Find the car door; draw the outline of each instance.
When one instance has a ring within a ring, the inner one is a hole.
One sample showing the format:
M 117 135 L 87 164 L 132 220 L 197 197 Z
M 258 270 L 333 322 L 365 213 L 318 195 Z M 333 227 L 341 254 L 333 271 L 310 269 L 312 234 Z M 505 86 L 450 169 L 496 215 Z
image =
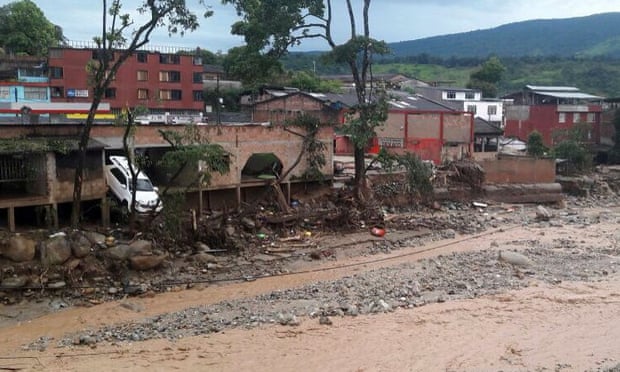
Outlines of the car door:
M 110 167 L 109 178 L 108 185 L 109 183 L 110 191 L 121 201 L 129 201 L 129 193 L 128 182 L 127 178 L 123 172 L 119 168 L 113 166 Z

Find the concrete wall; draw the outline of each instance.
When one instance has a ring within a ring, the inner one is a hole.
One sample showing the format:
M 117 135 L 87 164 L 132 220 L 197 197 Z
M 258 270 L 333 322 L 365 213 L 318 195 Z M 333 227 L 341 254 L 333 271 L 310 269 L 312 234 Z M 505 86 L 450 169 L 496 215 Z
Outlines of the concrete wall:
M 486 172 L 485 184 L 524 184 L 551 183 L 555 182 L 555 163 L 554 159 L 540 159 L 528 157 L 513 157 L 499 156 L 498 159 L 494 159 L 484 160 L 479 162 Z

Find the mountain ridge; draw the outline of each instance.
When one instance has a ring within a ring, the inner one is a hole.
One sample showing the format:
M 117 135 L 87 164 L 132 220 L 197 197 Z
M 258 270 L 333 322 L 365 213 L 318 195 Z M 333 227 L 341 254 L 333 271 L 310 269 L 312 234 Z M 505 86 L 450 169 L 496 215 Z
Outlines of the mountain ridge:
M 575 57 L 591 57 L 600 56 L 620 58 L 620 12 L 608 12 L 588 16 L 558 19 L 537 19 L 510 23 L 487 29 L 482 29 L 452 34 L 388 43 L 394 56 L 403 57 L 424 54 L 445 58 L 456 57 L 485 57 L 495 55 L 501 57 L 542 56 Z

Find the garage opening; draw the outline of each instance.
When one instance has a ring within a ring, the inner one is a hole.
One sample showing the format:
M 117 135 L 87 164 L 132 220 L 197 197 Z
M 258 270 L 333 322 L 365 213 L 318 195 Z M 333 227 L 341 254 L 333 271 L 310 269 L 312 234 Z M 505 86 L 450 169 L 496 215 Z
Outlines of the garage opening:
M 283 168 L 283 164 L 277 156 L 272 153 L 254 153 L 248 160 L 242 170 L 241 177 L 242 175 L 242 182 L 248 182 L 260 180 L 277 179 L 281 176 Z

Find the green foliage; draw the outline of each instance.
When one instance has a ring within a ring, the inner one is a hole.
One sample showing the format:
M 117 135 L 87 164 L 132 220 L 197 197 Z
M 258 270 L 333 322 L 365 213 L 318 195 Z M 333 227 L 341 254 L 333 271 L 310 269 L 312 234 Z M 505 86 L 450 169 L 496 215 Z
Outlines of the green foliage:
M 19 0 L 0 7 L 0 46 L 7 52 L 19 55 L 24 54 L 34 56 L 46 56 L 48 48 L 59 45 L 64 39 L 61 29 L 50 22 L 36 4 L 29 0 Z
M 160 195 L 162 202 L 165 206 L 162 210 L 163 223 L 164 227 L 161 231 L 162 234 L 166 234 L 165 238 L 175 240 L 183 234 L 183 223 L 184 221 L 182 217 L 185 211 L 185 195 L 181 192 L 167 192 L 167 193 Z
M 572 139 L 568 139 L 561 142 L 551 150 L 554 158 L 567 160 L 568 162 L 574 170 L 579 171 L 585 170 L 592 166 L 592 161 L 591 157 L 587 150 L 578 142 Z
M 563 58 L 577 56 L 609 56 L 616 57 L 620 56 L 620 45 L 618 41 L 618 30 L 617 26 L 620 22 L 620 12 L 593 15 L 585 17 L 563 19 L 533 20 L 508 24 L 494 28 L 414 40 L 392 43 L 390 47 L 396 56 L 404 56 L 424 53 L 429 55 L 449 58 L 453 56 L 486 58 L 491 54 L 495 54 L 501 57 L 538 56 L 559 56 Z
M 286 84 L 304 91 L 322 93 L 333 93 L 341 91 L 341 84 L 339 81 L 322 79 L 315 74 L 304 71 L 300 71 L 293 74 L 288 84 Z
M 231 78 L 241 81 L 246 87 L 253 88 L 257 87 L 262 84 L 272 82 L 283 73 L 281 64 L 276 57 L 260 53 L 259 51 L 253 50 L 245 46 L 231 48 L 223 59 L 223 67 L 227 75 Z
M 398 161 L 400 165 L 404 167 L 406 171 L 406 179 L 409 193 L 416 198 L 427 198 L 433 194 L 432 177 L 432 170 L 430 166 L 421 160 L 420 156 L 409 152 L 399 157 Z
M 292 120 L 287 122 L 286 125 L 301 128 L 305 131 L 303 146 L 306 158 L 307 167 L 302 176 L 305 181 L 322 180 L 324 177 L 321 170 L 326 164 L 326 159 L 325 155 L 327 148 L 326 144 L 318 139 L 317 136 L 322 126 L 323 126 L 317 117 L 305 113 Z
M 469 83 L 467 84 L 467 88 L 481 90 L 483 98 L 490 98 L 497 97 L 497 85 L 501 79 L 503 73 L 506 69 L 499 59 L 496 57 L 492 57 L 484 63 L 479 69 L 471 74 Z
M 25 153 L 40 153 L 53 152 L 61 154 L 66 154 L 77 149 L 77 142 L 75 139 L 51 138 L 22 138 L 4 139 L 0 139 L 0 153 L 18 154 Z
M 540 132 L 534 130 L 528 135 L 527 144 L 527 154 L 531 156 L 538 157 L 544 156 L 544 155 L 547 150 L 543 142 L 543 138 Z
M 203 184 L 208 184 L 213 173 L 218 173 L 222 174 L 227 173 L 230 169 L 230 158 L 231 154 L 218 144 L 210 143 L 208 139 L 202 136 L 201 133 L 196 125 L 191 124 L 184 127 L 184 131 L 180 132 L 169 130 L 160 130 L 160 135 L 170 144 L 171 149 L 165 153 L 158 163 L 158 166 L 168 170 L 177 176 L 188 166 L 196 167 L 197 171 L 196 174 Z
M 233 112 L 237 112 L 241 110 L 240 97 L 246 90 L 240 89 L 230 89 L 220 89 L 218 93 L 218 91 L 213 89 L 208 89 L 204 91 L 204 99 L 205 103 L 212 105 L 212 107 L 217 107 L 218 103 L 218 99 L 222 98 L 222 105 L 226 111 Z

